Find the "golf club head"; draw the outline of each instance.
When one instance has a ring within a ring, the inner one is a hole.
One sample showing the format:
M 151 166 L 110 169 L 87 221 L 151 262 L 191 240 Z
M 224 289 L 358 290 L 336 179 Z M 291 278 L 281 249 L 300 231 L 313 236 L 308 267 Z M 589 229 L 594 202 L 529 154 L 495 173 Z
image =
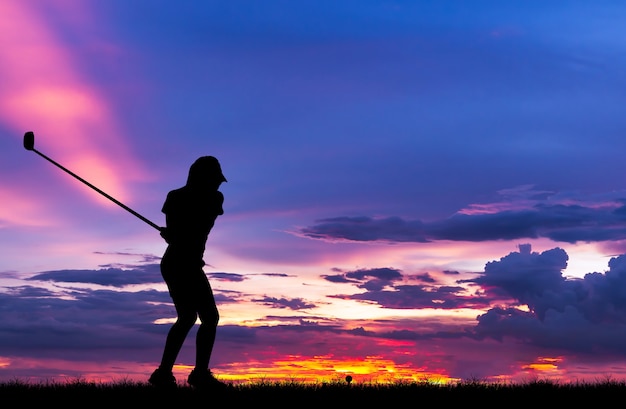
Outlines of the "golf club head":
M 31 131 L 29 131 L 24 134 L 24 138 L 23 142 L 25 150 L 34 150 L 34 133 Z

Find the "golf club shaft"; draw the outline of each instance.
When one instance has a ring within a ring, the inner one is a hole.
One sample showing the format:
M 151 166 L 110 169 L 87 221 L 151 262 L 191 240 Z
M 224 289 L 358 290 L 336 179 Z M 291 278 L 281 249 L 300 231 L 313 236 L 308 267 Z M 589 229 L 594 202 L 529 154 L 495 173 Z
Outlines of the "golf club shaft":
M 160 231 L 161 229 L 159 226 L 135 211 L 111 196 L 95 186 L 74 173 L 69 170 L 32 147 L 31 150 L 61 169 L 74 177 L 86 185 L 90 187 L 102 195 L 134 215 L 156 229 Z

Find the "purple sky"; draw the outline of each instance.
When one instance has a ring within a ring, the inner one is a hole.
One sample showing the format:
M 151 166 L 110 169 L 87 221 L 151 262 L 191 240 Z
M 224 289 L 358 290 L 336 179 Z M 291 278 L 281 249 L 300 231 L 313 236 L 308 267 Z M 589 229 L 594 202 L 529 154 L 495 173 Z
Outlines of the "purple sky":
M 626 114 L 625 4 L 618 1 L 521 2 L 479 1 L 155 1 L 8 0 L 0 3 L 0 197 L 0 380 L 72 377 L 145 379 L 157 364 L 174 311 L 157 267 L 166 245 L 155 230 L 22 146 L 24 132 L 34 131 L 36 148 L 157 224 L 165 223 L 160 210 L 167 192 L 184 184 L 189 166 L 200 155 L 218 156 L 229 182 L 223 185 L 225 215 L 219 218 L 206 246 L 206 269 L 222 312 L 213 370 L 226 379 L 282 378 L 327 379 L 350 373 L 357 379 L 458 379 L 521 380 L 540 376 L 566 380 L 626 378 L 626 184 L 619 175 L 626 174 Z M 193 363 L 193 337 L 181 353 L 175 375 L 182 377 Z

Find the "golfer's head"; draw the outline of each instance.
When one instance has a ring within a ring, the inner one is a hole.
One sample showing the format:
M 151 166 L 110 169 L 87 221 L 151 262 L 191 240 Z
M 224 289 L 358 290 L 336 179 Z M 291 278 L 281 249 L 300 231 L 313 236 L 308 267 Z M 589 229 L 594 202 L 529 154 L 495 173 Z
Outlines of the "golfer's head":
M 208 184 L 214 184 L 218 186 L 223 182 L 227 181 L 222 172 L 221 166 L 218 160 L 212 156 L 202 156 L 195 161 L 190 167 L 188 176 L 187 185 L 194 187 L 206 186 Z

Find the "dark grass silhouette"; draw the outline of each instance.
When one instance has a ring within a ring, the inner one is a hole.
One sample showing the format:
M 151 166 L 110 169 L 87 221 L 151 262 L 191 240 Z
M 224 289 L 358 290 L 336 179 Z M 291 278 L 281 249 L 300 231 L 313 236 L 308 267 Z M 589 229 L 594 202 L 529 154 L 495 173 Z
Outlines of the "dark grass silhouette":
M 275 408 L 348 408 L 353 409 L 399 405 L 414 407 L 439 407 L 452 404 L 500 408 L 504 405 L 531 405 L 543 407 L 555 405 L 592 403 L 596 406 L 612 402 L 618 402 L 626 395 L 626 383 L 608 380 L 595 383 L 564 383 L 538 380 L 517 384 L 486 383 L 473 380 L 443 385 L 427 382 L 401 382 L 384 384 L 337 381 L 312 384 L 295 381 L 279 382 L 262 381 L 243 384 L 227 384 L 226 389 L 218 391 L 197 390 L 182 384 L 171 390 L 161 390 L 147 383 L 127 381 L 112 383 L 101 383 L 82 381 L 32 383 L 13 381 L 0 384 L 0 399 L 4 404 L 9 403 L 27 407 L 32 404 L 51 406 L 58 404 L 64 407 L 97 407 L 115 404 L 116 408 L 127 407 L 173 407 L 182 408 L 186 406 L 203 407 L 214 406 L 252 408 L 266 407 Z

